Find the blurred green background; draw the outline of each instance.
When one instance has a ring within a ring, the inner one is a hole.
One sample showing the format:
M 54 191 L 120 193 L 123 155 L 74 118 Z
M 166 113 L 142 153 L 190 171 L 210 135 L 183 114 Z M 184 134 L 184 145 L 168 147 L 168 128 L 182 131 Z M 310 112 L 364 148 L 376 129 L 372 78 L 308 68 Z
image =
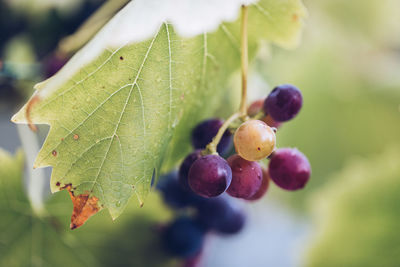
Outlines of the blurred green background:
M 300 248 L 290 251 L 265 251 L 264 257 L 269 264 L 251 266 L 400 266 L 400 235 L 396 231 L 400 216 L 400 25 L 399 17 L 400 2 L 396 0 L 304 0 L 309 13 L 303 35 L 303 41 L 297 50 L 289 51 L 266 45 L 261 49 L 251 67 L 251 79 L 262 80 L 253 86 L 264 86 L 265 94 L 276 84 L 293 83 L 303 91 L 304 106 L 298 118 L 279 129 L 278 146 L 297 147 L 307 155 L 312 165 L 312 177 L 306 189 L 291 194 L 272 186 L 268 196 L 257 207 L 257 211 L 269 212 L 272 204 L 289 214 L 290 227 L 304 232 Z M 0 226 L 0 266 L 70 266 L 69 257 L 78 266 L 176 266 L 177 262 L 166 255 L 159 247 L 155 225 L 170 218 L 172 213 L 159 201 L 155 192 L 144 209 L 139 209 L 132 203 L 128 211 L 113 223 L 106 212 L 93 218 L 82 228 L 72 232 L 66 230 L 71 205 L 66 194 L 60 193 L 51 199 L 49 208 L 52 214 L 43 221 L 29 215 L 12 211 L 1 197 L 0 207 L 5 211 Z M 0 51 L 1 59 L 0 86 L 0 145 L 13 153 L 19 145 L 14 127 L 8 120 L 32 92 L 32 85 L 48 75 L 43 63 L 57 56 L 54 52 L 60 39 L 74 32 L 85 19 L 105 1 L 71 1 L 40 1 L 28 0 L 10 1 L 0 0 Z M 0 171 L 1 176 L 11 180 L 22 180 L 21 159 L 12 171 Z M 284 248 L 296 241 L 289 236 L 282 241 L 277 234 L 268 240 L 249 241 L 263 247 L 265 241 L 271 244 L 286 242 Z M 18 185 L 0 184 L 1 191 L 22 187 Z M 9 227 L 17 220 L 28 220 L 26 224 L 15 224 L 12 235 Z M 3 156 L 0 168 L 8 168 L 12 163 L 6 162 Z M 292 253 L 298 254 L 293 261 L 287 262 L 284 258 L 293 257 Z M 204 266 L 218 266 L 211 261 L 205 261 Z M 22 196 L 20 205 L 29 207 Z M 54 227 L 54 219 L 62 226 Z M 276 219 L 272 211 L 269 220 Z M 303 230 L 304 220 L 308 226 Z M 261 235 L 263 240 L 270 237 Z

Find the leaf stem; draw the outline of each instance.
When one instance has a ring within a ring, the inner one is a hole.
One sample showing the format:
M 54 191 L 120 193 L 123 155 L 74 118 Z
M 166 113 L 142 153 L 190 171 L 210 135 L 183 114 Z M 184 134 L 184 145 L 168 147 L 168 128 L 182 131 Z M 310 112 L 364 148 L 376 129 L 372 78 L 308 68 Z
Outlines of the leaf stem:
M 234 113 L 225 121 L 218 131 L 216 135 L 213 139 L 211 143 L 208 144 L 206 148 L 203 152 L 203 154 L 217 154 L 217 147 L 223 135 L 228 128 L 231 123 L 240 117 L 240 113 Z
M 242 87 L 241 101 L 239 111 L 240 115 L 242 119 L 245 119 L 247 115 L 247 86 L 248 64 L 248 44 L 247 35 L 248 29 L 247 31 L 248 11 L 248 7 L 244 5 L 242 6 L 241 27 L 241 65 Z

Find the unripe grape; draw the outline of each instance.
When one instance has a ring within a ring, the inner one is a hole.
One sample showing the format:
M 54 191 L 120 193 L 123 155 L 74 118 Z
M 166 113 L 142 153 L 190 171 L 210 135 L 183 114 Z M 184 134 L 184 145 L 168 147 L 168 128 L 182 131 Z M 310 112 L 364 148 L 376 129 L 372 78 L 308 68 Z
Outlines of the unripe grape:
M 232 170 L 232 181 L 227 191 L 228 194 L 234 197 L 246 199 L 250 198 L 257 192 L 261 185 L 262 181 L 262 170 L 260 166 L 257 162 L 253 161 L 248 161 L 239 156 L 235 154 L 228 158 L 227 160 Z
M 265 123 L 259 120 L 248 120 L 241 125 L 236 131 L 234 137 L 234 143 L 236 151 L 241 157 L 249 161 L 255 161 L 263 159 L 271 154 L 275 147 L 276 139 L 275 134 L 272 128 Z
M 264 196 L 269 187 L 269 182 L 270 180 L 267 169 L 262 168 L 262 174 L 263 176 L 261 185 L 258 190 L 253 196 L 248 199 L 249 200 L 253 201 L 258 200 Z
M 220 119 L 215 118 L 213 119 L 205 120 L 199 124 L 193 129 L 191 139 L 192 137 L 192 144 L 195 149 L 204 149 L 212 140 L 215 136 L 222 125 L 223 125 L 224 121 Z M 229 131 L 225 131 L 217 147 L 218 153 L 222 154 L 226 152 L 229 148 L 231 143 L 231 134 Z
M 232 173 L 230 167 L 226 161 L 221 157 L 217 155 L 206 155 L 196 160 L 192 165 L 189 171 L 189 180 L 188 180 L 190 188 L 197 194 L 204 197 L 214 197 L 219 195 L 226 191 L 231 182 L 232 178 Z
M 310 177 L 311 171 L 311 167 L 308 160 L 305 155 L 296 149 L 282 148 L 274 152 L 270 159 L 268 171 L 271 179 L 280 187 L 287 190 L 297 190 L 303 188 L 308 181 Z
M 172 223 L 166 227 L 162 235 L 162 240 L 165 247 L 170 253 L 176 256 L 184 258 L 192 257 L 201 251 L 204 241 L 204 232 L 203 227 L 194 220 L 188 217 L 180 217 Z
M 302 105 L 302 95 L 299 89 L 294 86 L 289 84 L 284 84 L 286 85 L 281 85 L 274 88 L 265 100 L 263 108 L 265 113 L 270 115 L 274 120 L 278 122 L 282 122 L 287 121 L 295 117 L 300 110 Z
M 180 167 L 179 172 L 179 181 L 183 188 L 184 188 L 189 191 L 191 191 L 191 190 L 188 183 L 188 176 L 190 168 L 194 162 L 202 156 L 201 154 L 201 150 L 195 150 L 195 151 L 188 155 L 183 161 Z

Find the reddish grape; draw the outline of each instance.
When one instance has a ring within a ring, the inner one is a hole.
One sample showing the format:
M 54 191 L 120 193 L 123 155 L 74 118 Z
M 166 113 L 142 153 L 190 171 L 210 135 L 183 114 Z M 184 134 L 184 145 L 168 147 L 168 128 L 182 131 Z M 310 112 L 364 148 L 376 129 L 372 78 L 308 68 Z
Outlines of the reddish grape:
M 232 173 L 230 168 L 227 162 L 221 157 L 217 155 L 206 155 L 196 160 L 192 165 L 189 171 L 189 178 L 188 180 L 190 188 L 196 193 L 201 196 L 206 197 L 214 197 L 219 195 L 226 191 L 231 182 L 232 178 Z
M 223 120 L 215 118 L 216 119 L 212 119 L 206 120 L 202 122 L 195 127 L 192 132 L 192 144 L 194 148 L 199 149 L 203 149 L 210 143 L 217 133 L 219 129 L 223 124 Z M 228 150 L 231 142 L 231 133 L 226 130 L 217 147 L 218 153 L 222 154 Z
M 263 167 L 262 172 L 263 177 L 261 185 L 258 190 L 253 196 L 248 199 L 249 200 L 253 201 L 258 200 L 264 196 L 269 187 L 269 182 L 270 180 L 267 169 L 264 169 Z
M 265 113 L 270 115 L 275 121 L 280 122 L 288 121 L 296 116 L 300 110 L 302 105 L 302 95 L 299 89 L 294 86 L 289 84 L 284 84 L 286 85 L 281 85 L 274 88 L 265 100 L 263 108 Z
M 188 183 L 188 176 L 190 168 L 194 162 L 202 156 L 201 154 L 201 150 L 195 150 L 195 151 L 188 155 L 183 161 L 180 167 L 179 172 L 179 181 L 183 188 L 187 189 L 187 190 L 191 191 L 191 190 Z
M 311 171 L 311 167 L 308 160 L 305 155 L 296 149 L 284 148 L 279 149 L 272 154 L 268 170 L 271 179 L 280 187 L 287 190 L 297 190 L 303 188 L 308 181 L 310 177 Z
M 262 181 L 262 170 L 260 166 L 257 162 L 253 161 L 248 161 L 239 156 L 235 154 L 228 158 L 228 163 L 232 170 L 232 181 L 227 191 L 228 194 L 234 197 L 240 198 L 247 199 L 251 198 L 259 189 L 261 185 Z
M 261 119 L 264 123 L 265 122 L 268 126 L 273 127 L 278 129 L 280 127 L 282 123 L 280 122 L 275 121 L 270 115 L 267 115 Z
M 236 131 L 234 137 L 234 143 L 236 151 L 241 157 L 247 160 L 251 161 L 255 161 L 260 160 L 266 157 L 271 154 L 275 147 L 276 138 L 273 129 L 263 122 L 259 120 L 248 120 L 241 125 Z
M 248 107 L 247 114 L 251 117 L 252 117 L 258 114 L 263 108 L 263 106 L 265 99 L 260 99 L 255 101 Z
M 260 99 L 255 101 L 249 106 L 249 107 L 247 112 L 250 117 L 252 117 L 256 115 L 262 110 L 263 110 L 263 107 L 265 99 Z M 281 123 L 274 120 L 270 115 L 266 114 L 261 120 L 267 124 L 268 126 L 277 128 L 278 129 L 281 125 Z M 264 111 L 263 111 L 264 113 L 266 112 Z

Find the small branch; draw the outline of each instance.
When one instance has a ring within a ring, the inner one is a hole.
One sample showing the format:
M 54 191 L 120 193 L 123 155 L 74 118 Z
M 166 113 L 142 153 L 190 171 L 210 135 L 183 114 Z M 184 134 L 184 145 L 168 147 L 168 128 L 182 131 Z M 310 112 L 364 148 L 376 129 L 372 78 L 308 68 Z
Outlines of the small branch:
M 248 11 L 248 7 L 244 5 L 242 6 L 241 29 L 241 66 L 242 86 L 242 90 L 241 101 L 239 110 L 240 116 L 244 119 L 247 115 L 247 86 L 248 64 L 248 48 L 247 31 Z
M 211 143 L 209 143 L 204 151 L 204 154 L 217 154 L 217 147 L 223 135 L 233 121 L 234 121 L 240 117 L 240 113 L 234 113 L 228 118 L 220 128 L 217 133 L 215 137 L 213 139 Z
M 33 210 L 36 215 L 41 216 L 45 213 L 44 202 L 45 188 L 48 183 L 48 181 L 45 177 L 44 169 L 33 169 L 32 167 L 34 163 L 37 154 L 40 148 L 38 143 L 37 136 L 25 125 L 17 125 L 18 133 L 25 153 L 26 163 L 25 163 L 27 167 L 26 172 L 26 181 L 27 195 Z

